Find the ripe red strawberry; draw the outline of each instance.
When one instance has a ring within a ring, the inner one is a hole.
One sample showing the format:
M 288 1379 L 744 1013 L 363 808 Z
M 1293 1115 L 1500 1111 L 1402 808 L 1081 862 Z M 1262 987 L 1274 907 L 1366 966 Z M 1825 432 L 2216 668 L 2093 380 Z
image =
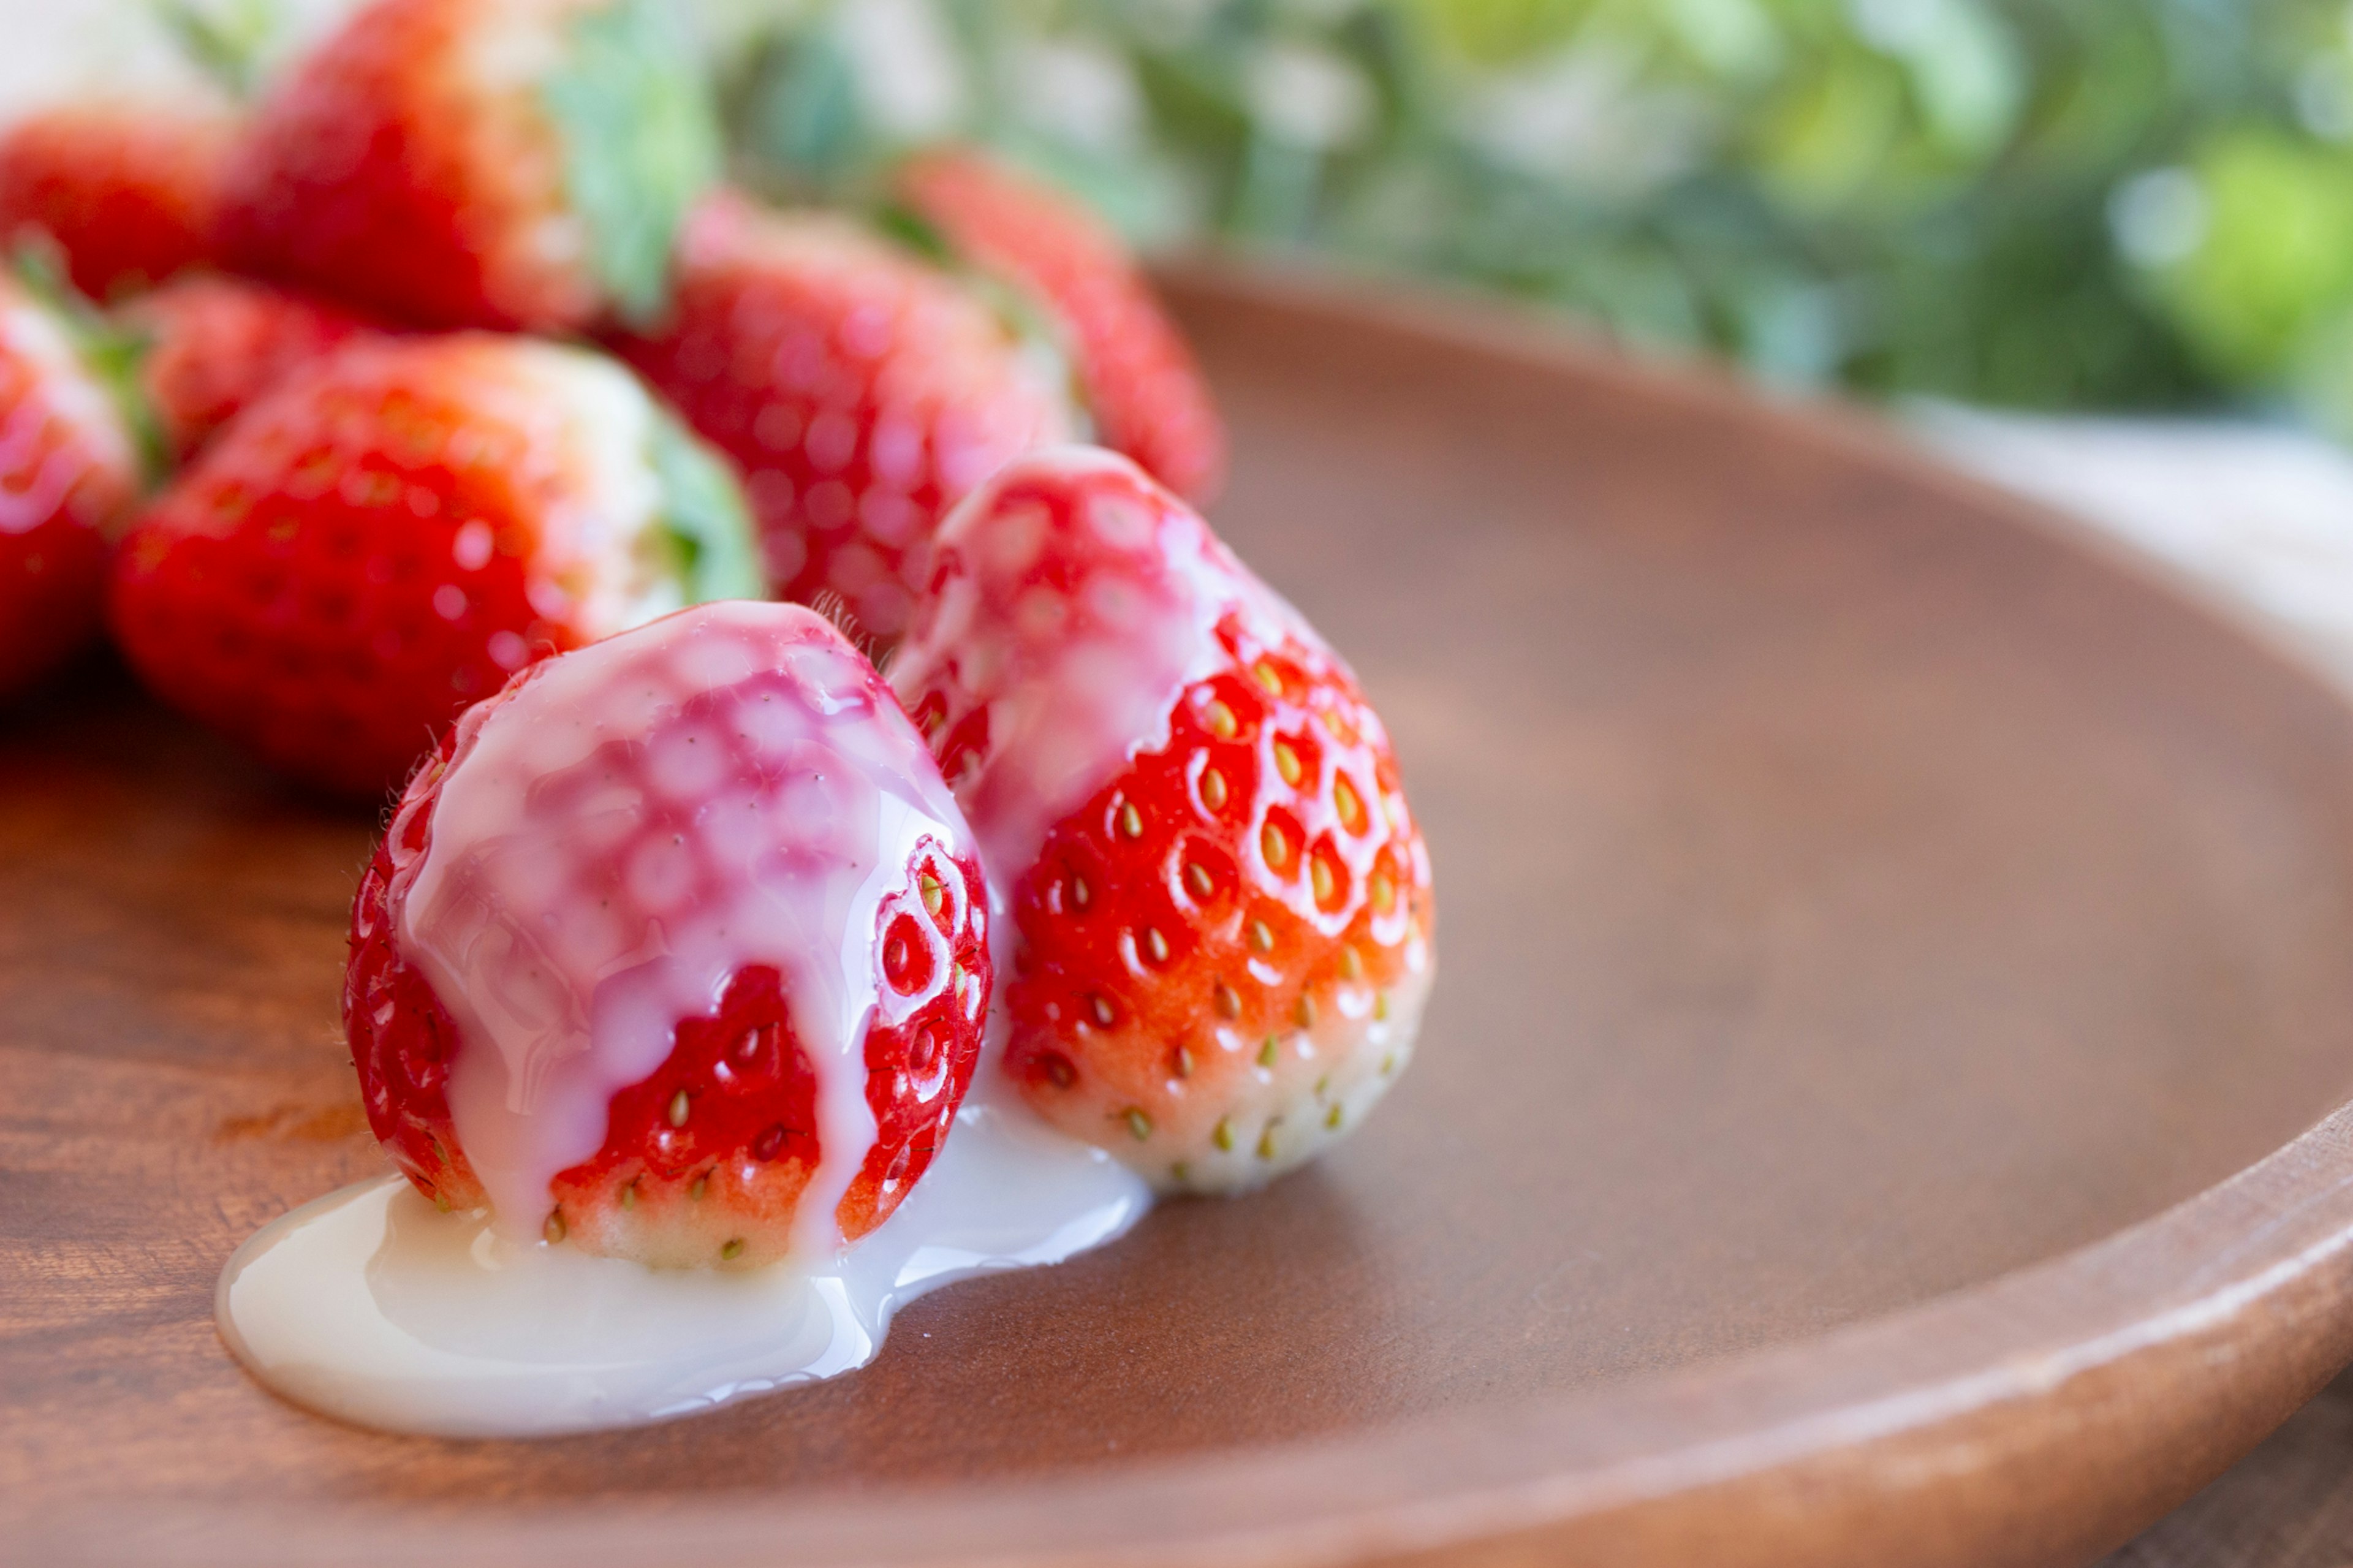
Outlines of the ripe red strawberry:
M 756 1264 L 853 1241 L 887 1218 L 927 1168 L 971 1080 L 990 983 L 985 890 L 967 828 L 918 736 L 871 666 L 816 614 L 797 606 L 733 603 L 693 609 L 536 667 L 469 711 L 406 791 L 355 901 L 343 1015 L 372 1127 L 412 1184 L 446 1208 L 490 1207 L 505 1230 L 657 1265 Z
M 174 460 L 185 460 L 229 418 L 298 368 L 367 330 L 367 323 L 340 309 L 265 283 L 210 273 L 185 277 L 129 300 L 117 314 L 123 325 L 143 343 L 137 379 L 155 416 L 160 433 Z
M 701 75 L 663 0 L 374 0 L 325 41 L 264 102 L 228 176 L 223 243 L 242 268 L 344 299 L 392 319 L 429 326 L 581 329 L 614 310 L 640 317 L 659 306 L 677 223 L 717 168 L 717 132 Z
M 693 601 L 757 593 L 749 530 L 732 477 L 617 364 L 588 352 L 517 338 L 462 334 L 352 343 L 300 371 L 226 427 L 139 520 L 117 555 L 109 611 L 118 644 L 157 693 L 301 779 L 336 792 L 368 795 L 399 781 L 456 713 L 533 658 L 594 640 Z
M 1105 1145 L 1157 1184 L 1180 1190 L 1247 1188 L 1306 1158 L 1360 1120 L 1409 1058 L 1432 973 L 1430 874 L 1385 731 L 1344 664 L 1182 504 L 1123 458 L 1072 447 L 1018 458 L 964 503 L 941 529 L 934 580 L 893 668 L 893 684 L 927 735 L 974 827 L 1014 942 L 1006 990 L 1007 1063 L 1032 1107 L 1067 1131 Z
M 744 469 L 771 584 L 780 596 L 807 602 L 834 594 L 874 637 L 895 639 L 927 568 L 929 538 L 948 507 L 1014 453 L 1068 435 L 1068 406 L 1044 370 L 984 302 L 951 277 L 838 216 L 769 211 L 725 193 L 699 207 L 681 238 L 673 314 L 661 332 L 622 342 L 619 351 Z
M 229 113 L 202 105 L 94 102 L 57 107 L 18 121 L 0 137 L 0 233 L 13 237 L 27 227 L 46 231 L 62 251 L 72 283 L 93 298 L 105 299 L 146 287 L 214 257 L 221 177 L 237 127 Z
M 959 258 L 1027 295 L 1056 321 L 1071 349 L 1099 443 L 1130 456 L 1167 488 L 1200 506 L 1214 499 L 1225 475 L 1226 438 L 1222 422 L 1193 355 L 1120 239 L 1090 211 L 1065 195 L 973 148 L 945 148 L 917 155 L 901 167 L 895 181 L 897 199 Z
M 140 450 L 116 387 L 79 339 L 78 323 L 14 278 L 0 272 L 0 700 L 22 692 L 80 648 L 98 629 L 111 532 L 138 498 L 142 479 Z

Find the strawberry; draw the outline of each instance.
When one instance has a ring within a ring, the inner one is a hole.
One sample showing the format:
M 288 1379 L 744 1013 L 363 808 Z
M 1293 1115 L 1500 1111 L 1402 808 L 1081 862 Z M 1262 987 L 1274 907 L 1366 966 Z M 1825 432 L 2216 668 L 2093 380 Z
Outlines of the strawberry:
M 116 319 L 144 345 L 137 375 L 173 458 L 184 461 L 230 417 L 295 369 L 368 329 L 361 320 L 335 307 L 264 283 L 216 274 L 199 274 L 178 279 L 121 306 Z
M 1134 458 L 1164 485 L 1199 506 L 1213 500 L 1222 481 L 1226 458 L 1225 429 L 1194 356 L 1118 237 L 1081 204 L 974 148 L 947 147 L 915 155 L 899 168 L 894 183 L 897 203 L 955 258 L 1022 293 L 1056 322 L 1074 361 L 1098 441 Z
M 14 236 L 26 229 L 44 230 L 63 253 L 72 282 L 92 298 L 106 299 L 148 286 L 214 257 L 221 179 L 237 125 L 229 113 L 195 102 L 178 106 L 101 101 L 55 107 L 18 121 L 0 137 L 0 234 Z
M 227 426 L 136 522 L 117 556 L 109 614 L 121 651 L 156 692 L 299 779 L 337 793 L 368 795 L 399 780 L 458 711 L 533 658 L 599 638 L 692 601 L 757 592 L 749 527 L 724 464 L 687 435 L 622 367 L 589 352 L 522 339 L 460 334 L 351 343 L 301 370 Z
M 1208 1191 L 1246 1189 L 1305 1159 L 1360 1120 L 1409 1058 L 1432 974 L 1430 871 L 1385 730 L 1347 669 L 1302 618 L 1228 552 L 1198 516 L 1125 458 L 1072 447 L 1018 458 L 965 501 L 941 528 L 934 575 L 892 675 L 973 823 L 1012 946 L 1004 995 L 1007 1065 L 1030 1106 L 1067 1131 L 1104 1145 L 1163 1188 Z
M 143 480 L 139 443 L 114 380 L 88 347 L 77 318 L 14 277 L 0 272 L 0 700 L 21 693 L 82 647 L 98 629 L 111 531 L 137 499 Z
M 1068 408 L 1003 321 L 952 277 L 840 216 L 771 211 L 725 193 L 699 207 L 682 237 L 673 313 L 661 332 L 626 339 L 618 350 L 746 471 L 770 582 L 779 596 L 807 602 L 835 595 L 874 638 L 895 639 L 927 567 L 929 537 L 947 508 L 1011 455 L 1068 433 Z
M 374 0 L 331 36 L 266 99 L 227 177 L 222 243 L 241 268 L 343 298 L 392 319 L 430 327 L 583 328 L 614 310 L 642 316 L 659 305 L 677 222 L 717 167 L 717 131 L 700 72 L 663 0 Z
M 991 977 L 984 886 L 967 829 L 922 742 L 871 666 L 819 616 L 797 605 L 704 605 L 534 667 L 467 713 L 406 788 L 355 900 L 343 1016 L 372 1128 L 412 1184 L 444 1208 L 488 1207 L 506 1231 L 658 1265 L 754 1264 L 854 1241 L 888 1217 L 927 1168 L 971 1081 Z

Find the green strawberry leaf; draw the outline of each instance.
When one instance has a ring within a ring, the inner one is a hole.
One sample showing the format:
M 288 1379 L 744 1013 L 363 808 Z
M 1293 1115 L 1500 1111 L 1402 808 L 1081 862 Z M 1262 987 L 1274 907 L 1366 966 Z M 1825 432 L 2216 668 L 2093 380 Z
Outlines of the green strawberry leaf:
M 725 461 L 666 411 L 658 411 L 648 455 L 663 495 L 662 512 L 655 526 L 676 554 L 688 601 L 697 603 L 718 599 L 766 597 L 765 583 L 757 560 L 753 524 L 738 483 Z
M 282 44 L 290 28 L 280 0 L 222 0 L 207 5 L 193 0 L 150 0 L 153 12 L 183 56 L 234 100 L 244 103 L 256 96 L 268 58 Z
M 75 289 L 67 276 L 60 249 L 45 231 L 26 231 L 6 260 L 7 270 L 36 301 L 62 328 L 81 363 L 105 391 L 131 440 L 144 487 L 151 489 L 160 485 L 171 471 L 171 456 L 159 415 L 140 379 L 153 344 L 147 335 L 118 323 Z
M 879 203 L 871 215 L 871 221 L 884 236 L 922 258 L 942 267 L 953 267 L 960 263 L 958 254 L 945 235 L 924 216 L 897 200 Z
M 542 100 L 563 132 L 566 195 L 588 226 L 592 265 L 629 325 L 646 325 L 659 316 L 666 303 L 672 243 L 691 205 L 719 177 L 721 136 L 708 83 L 673 15 L 659 0 L 616 0 L 573 21 L 567 62 L 541 84 Z

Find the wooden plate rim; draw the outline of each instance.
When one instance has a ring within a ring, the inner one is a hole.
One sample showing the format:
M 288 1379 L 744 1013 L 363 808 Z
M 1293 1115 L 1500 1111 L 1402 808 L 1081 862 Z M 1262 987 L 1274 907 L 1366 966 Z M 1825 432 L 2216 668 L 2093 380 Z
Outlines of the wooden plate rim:
M 1326 1439 L 1100 1468 L 1047 1480 L 565 1507 L 212 1504 L 44 1515 L 16 1499 L 25 1563 L 356 1563 L 432 1558 L 445 1563 L 796 1563 L 1308 1564 L 1413 1561 L 1874 1564 L 1901 1554 L 1956 1563 L 2076 1562 L 2125 1540 L 2237 1459 L 2353 1358 L 2353 1102 L 2262 1161 L 2164 1213 L 2042 1265 L 1815 1339 L 1653 1380 Z M 2045 531 L 2269 646 L 2285 680 L 2318 680 L 2268 627 L 2072 521 L 1958 474 L 1851 405 L 1762 398 L 1722 370 L 1641 362 L 1516 307 L 1261 264 L 1195 258 L 1163 274 L 1173 293 L 1259 303 L 1573 375 L 1705 418 L 1752 423 L 1918 488 L 1960 495 L 1989 519 Z

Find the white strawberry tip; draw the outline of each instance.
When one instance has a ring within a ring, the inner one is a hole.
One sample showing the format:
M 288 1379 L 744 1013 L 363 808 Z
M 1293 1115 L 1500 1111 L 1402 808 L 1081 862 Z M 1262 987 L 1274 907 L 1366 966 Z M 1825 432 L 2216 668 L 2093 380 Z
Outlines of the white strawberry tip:
M 1436 971 L 1430 944 L 1419 933 L 1409 938 L 1405 973 L 1390 985 L 1321 1013 L 1313 1026 L 1276 1037 L 1271 1064 L 1259 1058 L 1239 1089 L 1219 1103 L 1215 1115 L 1192 1118 L 1188 1126 L 1158 1128 L 1131 1151 L 1109 1146 L 1163 1193 L 1237 1194 L 1250 1191 L 1308 1163 L 1356 1129 L 1410 1063 Z
M 680 1020 L 713 1014 L 731 978 L 747 966 L 770 965 L 784 976 L 794 1030 L 816 1071 L 819 1163 L 794 1213 L 791 1256 L 818 1261 L 843 1246 L 836 1209 L 877 1139 L 861 1050 L 881 987 L 874 936 L 881 900 L 927 840 L 951 858 L 971 853 L 971 833 L 918 735 L 870 665 L 817 615 L 797 606 L 734 602 L 700 606 L 551 660 L 461 719 L 430 815 L 428 848 L 396 878 L 387 902 L 399 956 L 424 976 L 459 1029 L 448 1082 L 452 1130 L 489 1197 L 494 1228 L 515 1240 L 542 1235 L 556 1175 L 599 1152 L 613 1095 L 653 1073 L 669 1055 Z

